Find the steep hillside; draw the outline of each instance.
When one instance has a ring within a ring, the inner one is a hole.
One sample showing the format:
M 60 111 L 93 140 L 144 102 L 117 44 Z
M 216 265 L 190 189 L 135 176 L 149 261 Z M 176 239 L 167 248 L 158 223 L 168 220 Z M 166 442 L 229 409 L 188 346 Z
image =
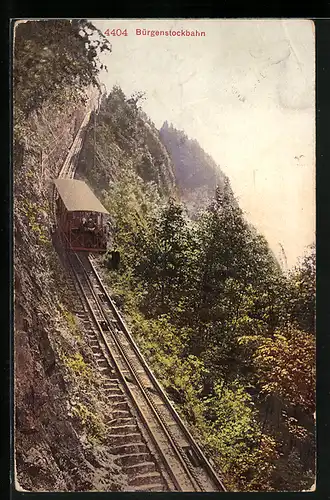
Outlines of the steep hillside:
M 232 196 L 233 194 L 230 188 L 229 180 L 212 158 L 204 151 L 196 140 L 189 139 L 185 132 L 176 129 L 165 121 L 159 132 L 160 138 L 169 153 L 174 165 L 174 173 L 177 186 L 181 197 L 189 209 L 191 213 L 206 206 L 213 198 L 217 185 L 222 191 L 226 182 L 227 184 L 227 192 L 229 189 Z

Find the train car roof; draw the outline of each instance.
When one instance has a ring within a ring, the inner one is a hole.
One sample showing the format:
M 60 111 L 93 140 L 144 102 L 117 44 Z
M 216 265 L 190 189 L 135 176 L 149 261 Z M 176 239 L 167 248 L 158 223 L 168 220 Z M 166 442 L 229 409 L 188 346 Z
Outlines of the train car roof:
M 73 179 L 68 179 L 60 178 L 53 181 L 61 198 L 66 208 L 70 212 L 77 211 L 96 212 L 108 214 L 108 212 L 84 181 Z

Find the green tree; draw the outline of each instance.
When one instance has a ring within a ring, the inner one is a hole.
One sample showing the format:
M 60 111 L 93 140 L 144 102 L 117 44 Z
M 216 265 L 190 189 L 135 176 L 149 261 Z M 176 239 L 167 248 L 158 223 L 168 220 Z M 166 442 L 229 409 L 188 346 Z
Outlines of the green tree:
M 104 35 L 85 19 L 71 20 L 55 20 L 51 19 L 16 23 L 14 37 L 13 92 L 14 109 L 17 119 L 28 117 L 32 112 L 40 109 L 45 101 L 54 101 L 58 106 L 65 105 L 66 99 L 85 99 L 85 89 L 90 85 L 98 86 L 97 74 L 103 66 L 98 57 L 102 51 L 111 51 L 111 45 Z
M 144 252 L 144 259 L 136 269 L 136 272 L 149 288 L 149 298 L 148 309 L 155 314 L 162 313 L 166 313 L 175 308 L 184 300 L 187 292 L 187 283 L 191 277 L 187 274 L 189 259 L 190 243 L 192 238 L 183 207 L 172 198 L 171 198 L 154 219 L 149 221 L 153 226 L 153 230 L 149 233 L 150 237 L 148 242 L 144 241 L 144 249 L 141 248 L 141 252 Z
M 228 335 L 228 321 L 237 320 L 250 273 L 253 266 L 249 260 L 249 244 L 250 232 L 242 212 L 237 205 L 232 195 L 229 184 L 225 182 L 224 189 L 217 188 L 215 199 L 207 211 L 203 213 L 198 222 L 196 234 L 198 254 L 194 276 L 195 293 L 191 295 L 192 301 L 195 305 L 196 336 L 198 343 L 192 338 L 192 343 L 201 352 L 211 344 L 229 344 Z
M 288 402 L 290 406 L 294 406 L 298 405 L 306 411 L 312 413 L 315 411 L 315 338 L 310 334 L 292 328 L 287 332 L 283 333 L 280 331 L 275 333 L 273 337 L 259 338 L 258 346 L 255 353 L 255 364 L 259 379 L 259 383 L 263 392 L 270 394 L 274 394 Z
M 224 473 L 231 490 L 247 490 L 272 491 L 272 474 L 275 467 L 274 463 L 278 457 L 275 440 L 270 436 L 263 434 L 256 409 L 252 399 L 246 392 L 244 386 L 236 380 L 229 385 L 221 383 L 216 384 L 214 395 L 205 401 L 205 415 L 208 421 L 212 423 L 207 426 L 205 439 L 207 449 L 216 461 Z

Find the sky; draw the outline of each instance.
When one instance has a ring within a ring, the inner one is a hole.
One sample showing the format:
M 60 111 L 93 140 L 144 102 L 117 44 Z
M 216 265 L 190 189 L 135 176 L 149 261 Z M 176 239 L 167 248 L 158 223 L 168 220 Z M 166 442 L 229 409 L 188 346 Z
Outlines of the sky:
M 197 139 L 203 149 L 210 154 L 229 178 L 235 194 L 248 219 L 267 239 L 271 248 L 285 268 L 294 266 L 310 244 L 315 241 L 315 96 L 314 92 L 315 58 L 314 25 L 310 20 L 209 20 L 171 19 L 127 20 L 91 20 L 104 33 L 108 28 L 112 51 L 103 58 L 109 72 L 101 72 L 100 79 L 109 91 L 117 83 L 128 97 L 135 91 L 146 91 L 146 100 L 141 106 L 159 129 L 165 120 L 184 131 L 190 138 Z M 136 34 L 136 30 L 185 30 L 205 32 L 205 37 L 169 36 L 144 36 Z M 112 29 L 127 30 L 127 36 L 112 36 Z

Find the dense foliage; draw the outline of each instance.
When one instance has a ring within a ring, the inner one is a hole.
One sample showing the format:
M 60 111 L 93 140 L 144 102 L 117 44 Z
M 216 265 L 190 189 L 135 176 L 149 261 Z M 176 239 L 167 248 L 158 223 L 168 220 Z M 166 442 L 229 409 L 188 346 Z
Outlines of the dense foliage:
M 99 114 L 94 116 L 83 149 L 80 162 L 81 173 L 88 171 L 91 181 L 97 190 L 107 189 L 123 175 L 127 172 L 136 172 L 144 182 L 153 182 L 161 192 L 169 194 L 174 188 L 174 179 L 172 163 L 165 148 L 159 139 L 159 135 L 154 125 L 141 110 L 139 103 L 144 97 L 141 92 L 134 93 L 130 98 L 126 98 L 120 87 L 115 86 L 110 94 L 103 97 Z
M 98 86 L 97 74 L 103 67 L 98 57 L 101 52 L 111 50 L 111 46 L 106 37 L 89 22 L 82 19 L 68 20 L 54 19 L 56 20 L 16 21 L 14 36 L 13 89 L 13 100 L 16 119 L 27 119 L 33 111 L 40 110 L 45 102 L 54 101 L 58 107 L 63 106 L 73 99 L 77 101 L 84 99 L 86 89 L 89 85 Z
M 83 159 L 82 170 L 94 188 L 98 190 L 111 216 L 113 232 L 110 248 L 122 252 L 120 271 L 109 271 L 108 278 L 115 299 L 127 315 L 136 338 L 153 369 L 195 435 L 222 473 L 228 489 L 248 491 L 301 490 L 311 485 L 314 468 L 314 421 L 315 358 L 314 347 L 315 278 L 315 249 L 311 249 L 301 264 L 288 275 L 283 274 L 266 241 L 246 220 L 233 195 L 228 179 L 224 177 L 213 193 L 213 199 L 191 219 L 185 205 L 178 200 L 156 174 L 163 170 L 163 176 L 172 176 L 172 165 L 168 157 L 160 166 L 159 153 L 166 155 L 159 143 L 158 133 L 137 107 L 130 113 L 126 97 L 116 87 L 106 100 L 97 125 L 97 166 L 94 171 L 86 159 L 91 158 L 94 145 L 90 136 Z M 180 174 L 180 191 L 191 188 L 197 177 L 191 173 L 187 162 L 184 173 L 174 155 L 175 175 Z M 147 148 L 150 156 L 146 163 L 142 160 Z M 150 128 L 155 148 L 150 149 Z

